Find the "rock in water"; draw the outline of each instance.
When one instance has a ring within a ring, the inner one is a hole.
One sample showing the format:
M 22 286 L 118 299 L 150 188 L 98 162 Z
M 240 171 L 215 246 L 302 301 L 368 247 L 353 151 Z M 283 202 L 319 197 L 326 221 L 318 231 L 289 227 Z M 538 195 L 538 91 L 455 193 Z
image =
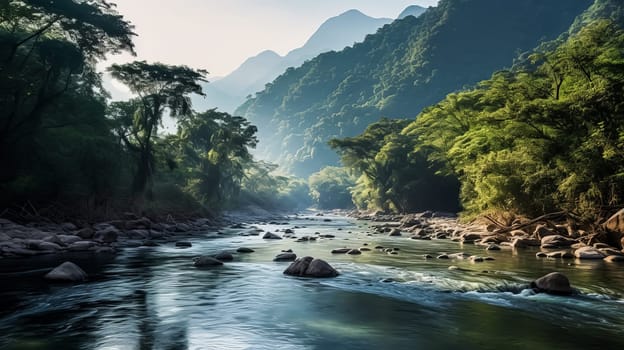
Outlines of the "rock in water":
M 232 254 L 226 251 L 224 251 L 214 255 L 214 258 L 220 261 L 231 261 L 234 259 Z
M 264 234 L 262 238 L 265 239 L 281 239 L 283 238 L 273 233 L 268 232 Z
M 272 260 L 275 261 L 294 261 L 297 257 L 295 253 L 289 252 L 286 252 L 279 254 Z
M 574 293 L 575 291 L 570 285 L 570 283 L 567 277 L 561 273 L 557 272 L 553 272 L 542 277 L 532 282 L 531 286 L 536 292 L 543 293 L 559 295 L 569 295 Z
M 241 247 L 237 249 L 237 252 L 240 253 L 253 253 L 254 251 L 253 249 L 245 247 Z
M 79 267 L 75 264 L 71 262 L 65 262 L 60 265 L 44 276 L 45 279 L 53 281 L 66 282 L 82 282 L 87 280 L 87 274 Z
M 313 277 L 317 278 L 334 277 L 338 276 L 339 274 L 333 267 L 323 260 L 319 259 L 315 259 L 309 256 L 295 260 L 284 272 L 284 274 L 293 276 L 304 277 Z
M 592 247 L 581 247 L 574 252 L 574 256 L 580 259 L 603 259 L 606 255 L 597 249 Z
M 224 263 L 212 257 L 206 256 L 201 256 L 193 259 L 194 263 L 194 266 L 199 267 L 203 267 L 220 266 Z

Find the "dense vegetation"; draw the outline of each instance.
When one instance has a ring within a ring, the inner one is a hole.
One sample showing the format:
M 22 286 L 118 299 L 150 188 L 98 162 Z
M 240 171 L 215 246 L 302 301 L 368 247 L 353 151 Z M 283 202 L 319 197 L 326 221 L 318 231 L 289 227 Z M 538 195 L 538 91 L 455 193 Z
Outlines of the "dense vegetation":
M 61 211 L 65 214 L 109 215 L 126 210 L 187 213 L 195 210 L 218 209 L 251 203 L 292 208 L 301 203 L 294 196 L 307 197 L 307 187 L 300 181 L 272 175 L 273 166 L 254 162 L 248 150 L 256 145 L 256 128 L 244 119 L 211 110 L 201 113 L 192 110 L 190 94 L 200 94 L 205 72 L 186 67 L 140 61 L 109 67 L 111 74 L 129 87 L 137 97 L 127 102 L 110 103 L 94 65 L 106 55 L 126 51 L 134 54 L 132 25 L 116 12 L 114 5 L 103 0 L 73 1 L 12 0 L 0 2 L 0 210 L 23 208 L 30 214 L 54 215 Z M 159 135 L 158 130 L 165 113 L 179 119 L 179 132 L 174 135 Z
M 461 203 L 468 214 L 502 210 L 528 215 L 560 210 L 566 210 L 594 218 L 624 203 L 624 36 L 621 3 L 600 0 L 575 22 L 571 29 L 557 40 L 543 44 L 509 70 L 499 72 L 473 89 L 448 95 L 442 102 L 426 109 L 413 122 L 383 120 L 358 137 L 332 141 L 332 146 L 338 149 L 344 164 L 363 174 L 353 197 L 361 197 L 364 192 L 373 200 L 366 202 L 355 201 L 361 206 L 403 211 L 405 207 L 400 204 L 410 183 L 423 179 L 439 193 L 454 187 L 436 184 L 440 177 L 426 178 L 434 170 L 438 175 L 458 179 L 461 184 Z M 438 198 L 436 192 L 428 192 L 426 183 L 409 203 Z M 388 169 L 394 173 L 412 172 L 408 177 L 388 176 Z M 389 168 L 381 166 L 387 159 L 395 163 Z M 402 161 L 397 161 L 399 155 L 410 155 Z M 620 10 L 605 12 L 605 7 Z M 381 176 L 383 181 L 374 181 Z
M 448 94 L 487 78 L 495 71 L 511 65 L 518 52 L 534 49 L 540 41 L 553 39 L 569 28 L 575 17 L 590 6 L 592 0 L 534 0 L 512 1 L 488 0 L 442 0 L 437 7 L 428 10 L 418 18 L 410 16 L 387 25 L 361 43 L 342 51 L 325 53 L 309 61 L 299 68 L 288 70 L 236 111 L 260 127 L 259 136 L 265 143 L 260 145 L 261 153 L 286 166 L 298 176 L 307 176 L 337 161 L 337 157 L 327 146 L 327 140 L 338 137 L 351 137 L 363 132 L 368 125 L 379 120 L 383 116 L 391 118 L 412 118 L 424 108 L 438 102 Z

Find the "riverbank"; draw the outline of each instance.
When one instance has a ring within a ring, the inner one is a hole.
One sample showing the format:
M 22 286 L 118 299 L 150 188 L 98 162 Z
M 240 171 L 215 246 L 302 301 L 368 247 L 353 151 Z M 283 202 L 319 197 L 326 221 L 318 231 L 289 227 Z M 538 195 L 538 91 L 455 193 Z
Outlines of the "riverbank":
M 222 234 L 221 230 L 230 227 L 238 227 L 241 222 L 250 222 L 264 220 L 283 219 L 286 214 L 267 211 L 259 208 L 251 207 L 241 210 L 225 212 L 212 218 L 177 219 L 171 216 L 163 220 L 139 217 L 132 213 L 127 213 L 118 219 L 93 223 L 81 222 L 72 222 L 56 223 L 46 220 L 21 224 L 7 219 L 0 218 L 0 257 L 12 258 L 54 254 L 62 254 L 68 252 L 90 252 L 98 254 L 114 254 L 121 248 L 151 247 L 173 242 L 181 246 L 185 244 L 184 239 L 200 235 L 217 237 Z
M 425 212 L 416 214 L 390 215 L 375 213 L 353 212 L 349 215 L 360 220 L 365 220 L 381 223 L 372 225 L 375 234 L 386 234 L 392 236 L 401 236 L 405 235 L 414 240 L 433 240 L 448 239 L 463 244 L 474 244 L 488 251 L 524 249 L 530 247 L 537 247 L 541 250 L 535 254 L 538 258 L 579 259 L 604 260 L 608 262 L 624 262 L 624 210 L 621 210 L 600 225 L 581 226 L 563 212 L 550 214 L 537 218 L 524 220 L 518 219 L 508 226 L 488 217 L 465 224 L 460 223 L 454 215 L 446 213 Z M 482 258 L 473 256 L 472 260 L 483 261 Z M 443 255 L 437 258 L 449 258 Z

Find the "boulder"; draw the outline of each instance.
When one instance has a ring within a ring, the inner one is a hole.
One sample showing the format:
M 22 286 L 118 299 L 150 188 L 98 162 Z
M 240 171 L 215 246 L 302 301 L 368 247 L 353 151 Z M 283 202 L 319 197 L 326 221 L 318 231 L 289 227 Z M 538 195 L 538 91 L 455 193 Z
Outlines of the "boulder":
M 603 259 L 605 256 L 605 254 L 597 249 L 592 247 L 586 246 L 587 247 L 582 247 L 574 251 L 574 256 L 580 259 Z
M 338 276 L 339 274 L 333 267 L 323 260 L 319 259 L 315 259 L 309 256 L 295 260 L 283 273 L 287 275 L 302 277 L 313 277 L 317 278 L 334 277 Z
M 283 239 L 280 236 L 270 232 L 266 232 L 263 236 L 262 238 L 265 239 Z
M 226 251 L 222 251 L 215 255 L 214 254 L 214 258 L 220 261 L 232 261 L 234 258 L 232 254 Z
M 511 242 L 511 247 L 516 249 L 521 248 L 525 248 L 531 246 L 538 246 L 540 245 L 540 241 L 526 238 L 516 238 Z
M 113 227 L 109 227 L 108 229 L 96 231 L 93 235 L 93 239 L 100 242 L 105 243 L 112 243 L 117 241 L 119 233 L 117 229 Z
M 75 235 L 83 239 L 90 239 L 92 238 L 94 234 L 94 230 L 91 228 L 87 227 L 79 230 L 74 233 Z M 111 226 L 109 226 L 109 227 L 115 229 Z
M 86 273 L 79 267 L 75 264 L 71 262 L 64 262 L 64 263 L 55 268 L 50 272 L 44 276 L 45 279 L 53 281 L 64 282 L 81 282 L 86 281 L 88 277 Z
M 295 253 L 289 252 L 284 252 L 286 253 L 281 253 L 276 256 L 273 260 L 274 261 L 295 261 L 297 257 Z
M 576 243 L 576 241 L 572 239 L 570 239 L 560 235 L 550 235 L 543 237 L 541 240 L 541 246 L 545 248 L 551 248 L 568 247 L 575 243 Z
M 538 239 L 542 239 L 548 236 L 555 235 L 557 235 L 557 232 L 543 224 L 539 224 L 541 225 L 537 225 L 533 233 Z
M 349 250 L 346 254 L 351 255 L 360 255 L 363 253 L 358 249 L 353 249 Z
M 65 223 L 61 224 L 61 228 L 65 231 L 69 232 L 74 231 L 78 229 L 76 225 L 72 223 L 66 222 L 68 223 Z
M 89 250 L 97 245 L 95 244 L 97 243 L 90 241 L 77 241 L 68 246 L 68 250 L 73 251 L 84 251 Z
M 240 253 L 253 253 L 254 251 L 253 249 L 245 247 L 241 247 L 237 249 L 237 252 Z
M 622 255 L 611 255 L 604 258 L 604 261 L 609 262 L 624 262 L 624 256 Z
M 193 259 L 193 265 L 196 267 L 203 267 L 220 266 L 224 263 L 212 257 L 208 256 L 201 256 Z
M 570 283 L 567 277 L 561 273 L 557 272 L 552 272 L 536 280 L 531 283 L 531 288 L 535 291 L 539 293 L 545 293 L 559 295 L 569 295 L 574 293 L 575 291 L 570 285 Z
M 337 248 L 339 249 L 334 249 L 330 252 L 333 254 L 345 254 L 352 250 L 351 248 Z
M 402 235 L 400 230 L 396 228 L 395 228 L 391 230 L 388 235 L 393 237 L 402 236 Z
M 551 258 L 569 259 L 573 259 L 575 255 L 568 251 L 557 251 L 555 252 L 551 252 L 546 254 L 546 257 Z
M 51 252 L 58 251 L 62 249 L 63 248 L 59 245 L 51 242 L 42 241 L 37 245 L 37 249 L 39 250 Z
M 477 240 L 481 239 L 481 234 L 472 232 L 467 232 L 463 234 L 462 233 L 460 240 L 460 242 L 465 243 L 473 243 Z
M 495 244 L 491 244 L 486 247 L 487 252 L 488 251 L 496 251 L 501 250 L 500 246 L 499 246 Z

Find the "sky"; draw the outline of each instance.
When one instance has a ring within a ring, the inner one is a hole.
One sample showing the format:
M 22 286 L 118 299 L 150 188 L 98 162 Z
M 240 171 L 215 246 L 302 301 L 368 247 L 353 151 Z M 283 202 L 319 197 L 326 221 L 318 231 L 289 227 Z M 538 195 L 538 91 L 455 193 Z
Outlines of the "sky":
M 439 0 L 175 0 L 112 0 L 117 6 L 118 12 L 135 25 L 135 31 L 139 36 L 135 39 L 137 58 L 126 55 L 112 57 L 101 65 L 107 66 L 113 63 L 122 63 L 136 59 L 173 64 L 184 64 L 193 68 L 209 70 L 211 76 L 224 76 L 234 70 L 246 59 L 268 49 L 273 50 L 282 55 L 293 49 L 300 47 L 325 20 L 351 9 L 357 9 L 372 17 L 396 18 L 403 9 L 410 5 L 416 4 L 424 7 L 435 6 Z

